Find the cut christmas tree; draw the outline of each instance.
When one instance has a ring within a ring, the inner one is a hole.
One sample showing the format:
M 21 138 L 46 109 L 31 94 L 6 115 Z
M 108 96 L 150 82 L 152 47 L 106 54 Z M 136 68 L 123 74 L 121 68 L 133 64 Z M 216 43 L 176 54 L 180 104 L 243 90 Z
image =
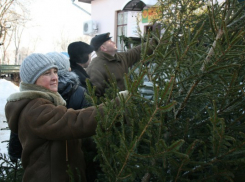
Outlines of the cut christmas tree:
M 243 171 L 245 164 L 245 101 L 245 56 L 244 35 L 245 5 L 243 1 L 227 0 L 222 4 L 215 1 L 179 0 L 167 0 L 157 2 L 157 16 L 152 20 L 152 24 L 159 23 L 161 27 L 160 31 L 150 32 L 142 37 L 142 42 L 149 42 L 149 37 L 158 40 L 153 55 L 147 56 L 143 53 L 146 47 L 142 47 L 142 60 L 131 69 L 129 74 L 125 75 L 125 85 L 130 94 L 126 98 L 122 98 L 121 105 L 117 107 L 108 101 L 117 95 L 118 91 L 113 77 L 105 98 L 101 99 L 106 106 L 105 117 L 98 116 L 99 125 L 94 139 L 97 145 L 98 154 L 94 160 L 99 160 L 103 172 L 99 177 L 98 181 L 145 181 L 214 181 L 243 181 L 245 175 Z M 141 94 L 140 90 L 145 79 L 151 82 L 153 86 L 154 96 L 150 99 Z M 93 99 L 94 103 L 99 103 L 94 95 Z M 93 95 L 92 87 L 89 94 Z

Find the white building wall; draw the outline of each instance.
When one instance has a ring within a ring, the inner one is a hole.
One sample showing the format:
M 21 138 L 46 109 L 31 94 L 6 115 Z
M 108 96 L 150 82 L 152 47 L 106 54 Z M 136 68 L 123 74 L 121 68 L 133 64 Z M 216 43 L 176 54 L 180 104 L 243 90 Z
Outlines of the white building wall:
M 115 39 L 116 35 L 116 31 L 115 26 L 117 17 L 116 16 L 116 11 L 122 10 L 122 9 L 124 6 L 129 0 L 95 0 L 97 1 L 92 1 L 91 8 L 91 19 L 97 22 L 98 24 L 98 30 L 97 34 L 100 34 L 110 32 L 113 40 L 113 41 L 117 40 Z
M 113 41 L 116 41 L 116 30 L 117 16 L 116 12 L 122 10 L 123 8 L 130 0 L 97 0 L 91 2 L 91 20 L 97 21 L 98 25 L 98 30 L 96 34 L 100 34 L 110 32 L 112 37 Z M 128 13 L 128 31 L 129 37 L 136 34 L 135 32 L 137 28 L 136 19 L 137 14 L 140 13 L 140 17 L 141 15 L 141 11 L 133 11 Z M 140 23 L 139 25 L 142 32 L 143 34 L 144 26 L 148 24 L 149 23 Z M 154 4 L 158 1 L 154 0 L 150 0 L 155 2 L 154 3 Z

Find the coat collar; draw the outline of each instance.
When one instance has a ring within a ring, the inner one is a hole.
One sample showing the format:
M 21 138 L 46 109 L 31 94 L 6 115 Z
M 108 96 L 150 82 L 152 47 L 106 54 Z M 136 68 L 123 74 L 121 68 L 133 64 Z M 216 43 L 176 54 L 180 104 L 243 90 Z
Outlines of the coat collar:
M 121 61 L 118 59 L 118 55 L 116 53 L 115 56 L 113 56 L 107 53 L 103 52 L 99 51 L 101 52 L 96 52 L 97 56 L 105 59 L 109 61 Z
M 66 101 L 62 98 L 58 92 L 54 92 L 47 89 L 43 87 L 33 84 L 28 84 L 21 82 L 20 85 L 20 92 L 15 93 L 10 95 L 7 99 L 8 102 L 18 101 L 19 100 L 26 99 L 30 99 L 43 98 L 48 100 L 57 106 L 60 105 L 66 106 Z
M 76 69 L 82 72 L 86 72 L 83 67 L 76 63 L 70 63 L 70 65 L 72 69 Z
M 70 64 L 72 71 L 74 71 L 77 75 L 78 73 L 74 70 L 78 70 L 76 71 L 80 72 L 88 78 L 89 77 L 84 68 L 78 64 L 76 63 L 72 63 Z

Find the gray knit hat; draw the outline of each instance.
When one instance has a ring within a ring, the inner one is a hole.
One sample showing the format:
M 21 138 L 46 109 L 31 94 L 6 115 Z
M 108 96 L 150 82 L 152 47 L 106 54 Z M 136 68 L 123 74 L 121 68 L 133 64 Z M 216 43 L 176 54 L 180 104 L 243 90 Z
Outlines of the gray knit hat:
M 57 52 L 50 52 L 45 55 L 47 56 L 55 61 L 56 64 L 58 68 L 58 75 L 63 75 L 69 71 L 70 65 L 69 58 L 61 53 Z
M 54 61 L 44 54 L 38 53 L 34 53 L 32 54 L 31 54 L 22 61 L 20 68 L 20 75 L 21 81 L 25 83 L 34 84 L 39 77 L 41 75 L 46 71 L 52 68 L 57 68 L 57 67 Z

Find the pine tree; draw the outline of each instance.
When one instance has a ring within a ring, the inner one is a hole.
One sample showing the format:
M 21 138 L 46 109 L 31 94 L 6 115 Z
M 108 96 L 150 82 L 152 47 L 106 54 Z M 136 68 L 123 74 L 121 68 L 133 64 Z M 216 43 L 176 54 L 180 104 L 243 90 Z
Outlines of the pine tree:
M 10 158 L 5 154 L 1 154 L 0 152 L 0 162 L 1 160 L 0 169 L 0 182 L 15 182 L 22 181 L 23 173 L 24 171 L 21 165 L 21 161 L 19 160 L 18 160 L 11 162 Z
M 160 181 L 242 181 L 245 176 L 243 171 L 245 166 L 245 127 L 244 123 L 245 115 L 245 84 L 245 56 L 244 35 L 245 3 L 234 0 L 227 0 L 222 5 L 211 1 L 205 2 L 194 0 L 165 0 L 158 2 L 158 16 L 151 23 L 160 23 L 165 33 L 154 32 L 142 37 L 142 41 L 149 42 L 150 36 L 158 41 L 153 54 L 149 56 L 145 55 L 146 46 L 142 48 L 142 59 L 125 77 L 125 86 L 130 93 L 127 98 L 123 98 L 119 107 L 115 107 L 114 103 L 109 102 L 112 97 L 116 97 L 118 92 L 113 75 L 111 79 L 111 83 L 105 98 L 100 100 L 106 105 L 105 117 L 98 116 L 99 125 L 94 139 L 97 145 L 98 154 L 94 160 L 99 160 L 103 172 L 98 181 L 145 181 Z M 154 83 L 154 100 L 145 99 L 137 90 L 142 86 L 143 80 L 146 76 Z M 97 98 L 93 95 L 92 102 L 98 103 Z M 135 68 L 139 68 L 139 73 L 135 74 Z M 94 90 L 89 88 L 91 96 Z

